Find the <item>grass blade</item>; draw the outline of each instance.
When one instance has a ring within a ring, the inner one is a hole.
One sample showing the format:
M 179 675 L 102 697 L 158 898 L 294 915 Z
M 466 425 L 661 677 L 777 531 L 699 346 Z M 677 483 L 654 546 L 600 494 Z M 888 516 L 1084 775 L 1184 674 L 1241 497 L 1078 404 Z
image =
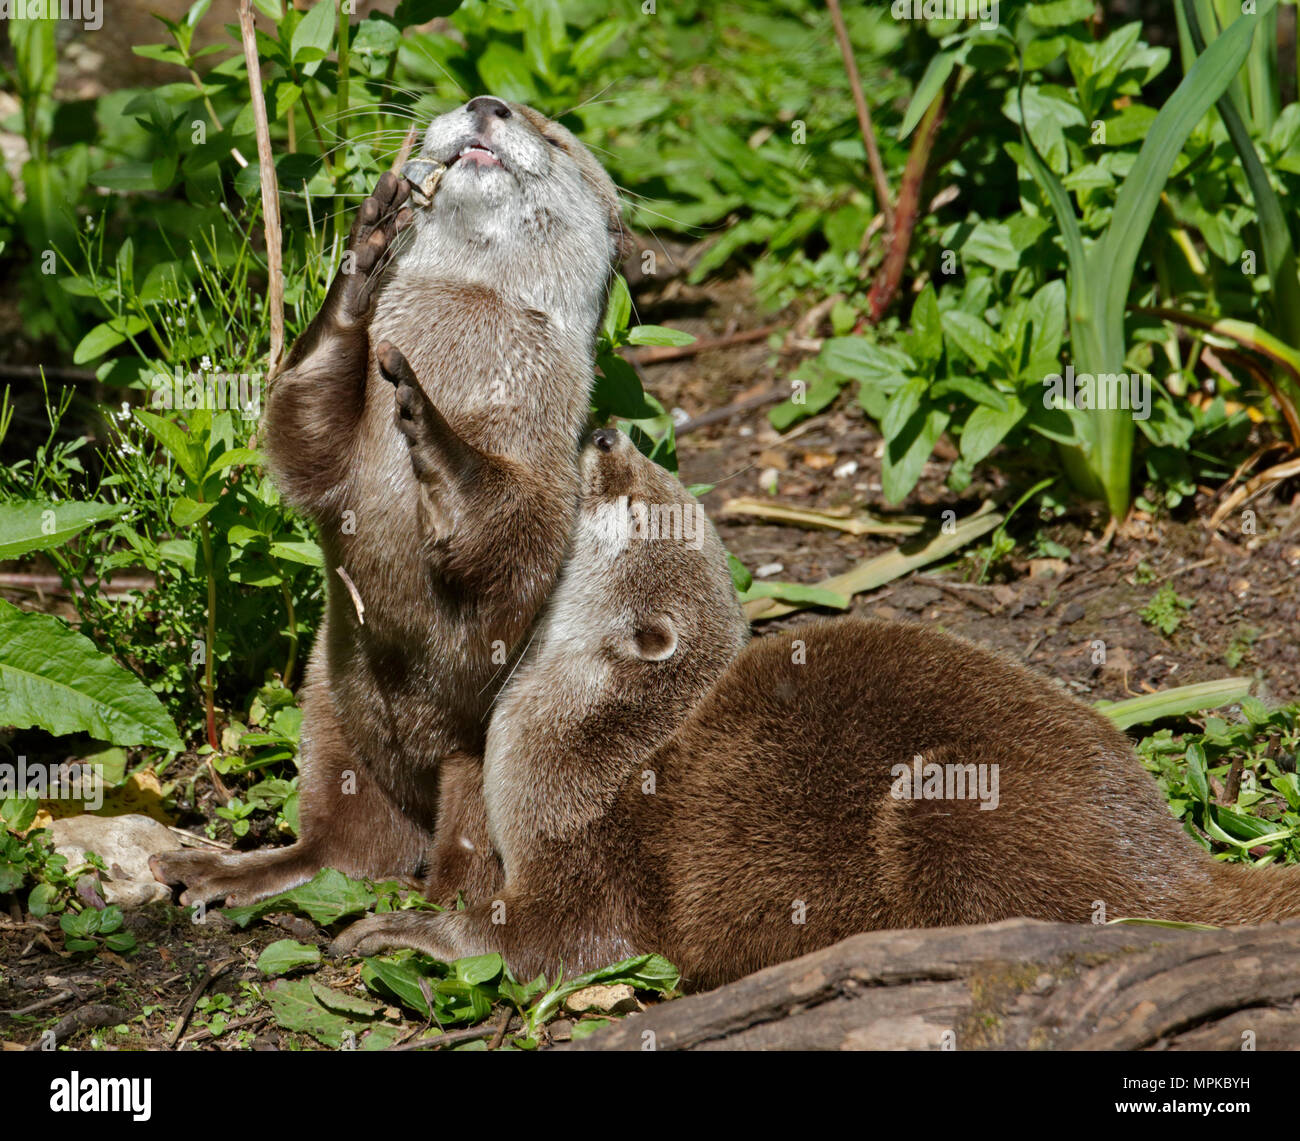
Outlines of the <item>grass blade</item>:
M 1245 677 L 1232 677 L 1187 685 L 1114 703 L 1098 701 L 1093 708 L 1107 717 L 1121 730 L 1135 725 L 1148 723 L 1167 717 L 1180 716 L 1233 703 L 1249 695 L 1252 680 Z

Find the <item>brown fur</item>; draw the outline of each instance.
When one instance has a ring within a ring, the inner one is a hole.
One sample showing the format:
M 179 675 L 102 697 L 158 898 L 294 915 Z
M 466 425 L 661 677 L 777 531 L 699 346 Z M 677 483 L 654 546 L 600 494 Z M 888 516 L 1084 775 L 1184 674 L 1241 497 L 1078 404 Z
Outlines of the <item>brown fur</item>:
M 159 879 L 187 884 L 182 902 L 222 898 L 242 904 L 288 889 L 329 865 L 355 876 L 418 879 L 434 899 L 489 892 L 501 877 L 487 835 L 480 766 L 489 708 L 523 636 L 553 585 L 566 549 L 578 493 L 577 446 L 587 412 L 595 338 L 613 263 L 623 247 L 616 190 L 597 162 L 568 132 L 529 109 L 482 97 L 432 123 L 422 153 L 445 164 L 476 139 L 500 154 L 499 169 L 465 160 L 448 168 L 431 209 L 416 215 L 405 205 L 410 186 L 389 174 L 362 207 L 349 242 L 357 272 L 341 274 L 273 386 L 265 426 L 268 454 L 285 498 L 317 522 L 326 561 L 328 604 L 302 686 L 301 837 L 287 849 L 229 856 L 203 852 L 159 855 L 152 864 Z M 539 203 L 550 211 L 545 235 L 532 225 Z M 364 609 L 363 619 L 338 570 L 354 583 Z
M 518 974 L 586 970 L 635 953 L 659 951 L 675 961 L 692 987 L 712 986 L 867 930 L 982 923 L 1018 916 L 1073 922 L 1136 916 L 1222 924 L 1260 922 L 1300 914 L 1300 870 L 1247 868 L 1215 862 L 1183 833 L 1124 736 L 1100 715 L 1013 661 L 958 638 L 919 626 L 847 619 L 815 623 L 752 643 L 722 669 L 739 647 L 734 594 L 716 544 L 695 556 L 668 542 L 634 543 L 613 563 L 598 557 L 597 530 L 579 523 L 571 558 L 529 653 L 501 699 L 490 730 L 486 765 L 490 827 L 506 866 L 506 884 L 498 903 L 481 900 L 464 912 L 377 916 L 350 927 L 336 944 L 343 952 L 409 945 L 443 958 L 498 950 Z M 926 762 L 998 766 L 998 807 L 981 810 L 979 799 L 900 799 L 894 795 L 899 764 L 909 770 L 918 754 Z M 663 496 L 665 479 L 627 445 L 589 470 L 583 520 L 591 520 L 603 484 Z M 674 655 L 656 662 L 618 653 L 593 695 L 582 683 L 591 649 L 603 654 L 667 614 L 680 636 Z M 569 595 L 586 602 L 583 623 L 567 610 Z

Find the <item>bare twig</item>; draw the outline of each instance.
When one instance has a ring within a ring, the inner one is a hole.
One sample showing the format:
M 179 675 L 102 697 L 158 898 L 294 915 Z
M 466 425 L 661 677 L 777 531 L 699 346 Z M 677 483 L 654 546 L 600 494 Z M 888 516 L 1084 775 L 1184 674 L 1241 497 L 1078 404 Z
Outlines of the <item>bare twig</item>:
M 881 212 L 884 216 L 887 228 L 893 229 L 893 207 L 889 186 L 879 152 L 869 111 L 864 95 L 851 43 L 838 0 L 826 0 L 844 61 L 867 154 L 872 177 Z
M 196 1005 L 200 997 L 216 978 L 240 959 L 236 956 L 222 961 L 215 965 L 209 965 L 203 977 L 192 991 L 180 1013 L 176 1026 L 168 1042 L 169 1048 L 175 1048 L 180 1039 Z
M 677 438 L 706 426 L 725 421 L 733 417 L 788 398 L 789 394 L 789 385 L 784 385 L 706 412 L 683 422 L 676 427 L 675 434 Z
M 265 100 L 262 88 L 253 17 L 249 0 L 240 0 L 239 17 L 256 132 L 267 255 L 269 287 L 268 303 L 270 315 L 270 349 L 268 359 L 268 375 L 274 376 L 282 360 L 284 345 L 284 288 L 282 258 L 282 240 L 277 179 L 273 161 Z

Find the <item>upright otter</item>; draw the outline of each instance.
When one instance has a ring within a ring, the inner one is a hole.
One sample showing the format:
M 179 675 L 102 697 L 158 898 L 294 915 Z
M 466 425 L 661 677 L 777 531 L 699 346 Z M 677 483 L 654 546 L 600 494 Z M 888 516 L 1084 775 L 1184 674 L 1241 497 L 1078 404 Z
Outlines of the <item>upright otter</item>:
M 660 951 L 678 964 L 689 987 L 708 987 L 870 929 L 984 923 L 1017 916 L 1085 923 L 1101 900 L 1109 917 L 1140 916 L 1230 924 L 1300 915 L 1300 869 L 1254 869 L 1215 862 L 1182 832 L 1123 735 L 1101 716 L 1014 662 L 957 638 L 917 626 L 838 619 L 759 639 L 737 654 L 744 634 L 725 562 L 711 532 L 700 553 L 670 535 L 622 525 L 638 506 L 687 500 L 624 437 L 598 432 L 583 455 L 585 494 L 569 562 L 517 673 L 501 695 L 489 730 L 484 770 L 489 827 L 506 872 L 504 892 L 459 912 L 382 914 L 352 925 L 335 944 L 342 953 L 408 945 L 445 959 L 500 950 L 517 973 L 582 971 L 634 953 Z
M 594 343 L 622 238 L 617 192 L 599 163 L 566 129 L 524 106 L 483 95 L 432 121 L 422 141 L 421 165 L 445 167 L 433 206 L 411 211 L 409 183 L 387 173 L 359 210 L 343 266 L 317 316 L 296 343 L 272 389 L 264 428 L 269 459 L 285 498 L 317 523 L 326 560 L 328 604 L 302 686 L 301 837 L 289 848 L 236 855 L 187 852 L 154 857 L 157 878 L 187 884 L 182 902 L 223 898 L 242 904 L 291 888 L 327 865 L 359 877 L 422 877 L 432 899 L 489 891 L 501 872 L 487 842 L 480 767 L 488 710 L 520 640 L 555 581 L 567 544 L 578 493 L 577 454 L 593 377 Z

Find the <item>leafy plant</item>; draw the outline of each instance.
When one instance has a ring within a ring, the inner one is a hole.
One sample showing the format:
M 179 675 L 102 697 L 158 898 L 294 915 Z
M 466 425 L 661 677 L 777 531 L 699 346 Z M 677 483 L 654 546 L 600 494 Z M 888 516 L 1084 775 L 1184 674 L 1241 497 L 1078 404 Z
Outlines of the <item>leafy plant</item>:
M 1145 623 L 1154 627 L 1167 637 L 1175 633 L 1181 624 L 1184 613 L 1193 606 L 1192 600 L 1179 596 L 1171 584 L 1165 583 L 1154 595 L 1148 603 L 1140 612 L 1140 616 Z

